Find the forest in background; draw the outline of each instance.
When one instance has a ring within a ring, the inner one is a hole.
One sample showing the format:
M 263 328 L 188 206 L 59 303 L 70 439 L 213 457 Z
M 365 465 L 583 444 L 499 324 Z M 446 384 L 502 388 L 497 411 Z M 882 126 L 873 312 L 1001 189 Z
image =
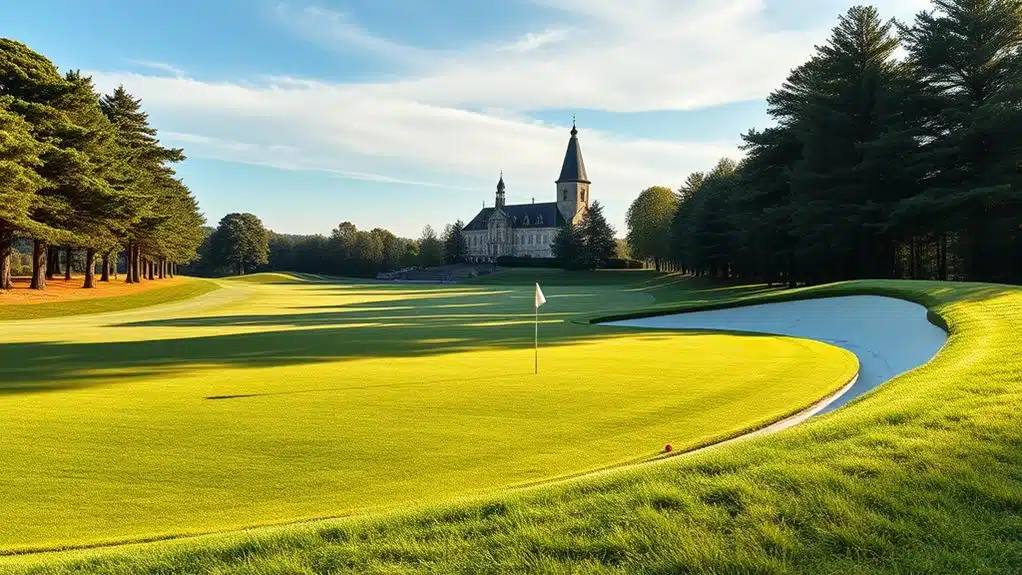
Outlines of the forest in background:
M 1017 0 L 936 0 L 908 24 L 884 19 L 874 7 L 856 6 L 841 17 L 830 38 L 767 99 L 774 126 L 742 134 L 744 159 L 722 159 L 711 171 L 692 173 L 677 191 L 658 186 L 643 191 L 627 212 L 628 240 L 632 256 L 656 263 L 656 267 L 724 278 L 803 284 L 862 278 L 908 278 L 1022 283 L 1022 52 L 1022 3 Z

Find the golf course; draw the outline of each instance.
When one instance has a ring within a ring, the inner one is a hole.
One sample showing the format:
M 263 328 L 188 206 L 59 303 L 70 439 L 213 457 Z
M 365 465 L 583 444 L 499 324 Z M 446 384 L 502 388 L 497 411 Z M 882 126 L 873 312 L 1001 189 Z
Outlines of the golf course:
M 656 561 L 652 540 L 674 540 L 670 561 L 701 568 L 772 565 L 777 551 L 804 561 L 848 547 L 901 545 L 900 558 L 968 541 L 989 558 L 1018 558 L 1022 543 L 1008 535 L 1020 519 L 1022 497 L 1011 486 L 1019 480 L 1018 359 L 1009 352 L 1017 341 L 1022 291 L 997 285 L 918 282 L 856 282 L 796 290 L 717 286 L 692 278 L 642 271 L 577 272 L 510 270 L 460 285 L 402 285 L 285 274 L 262 274 L 234 280 L 181 280 L 201 296 L 95 314 L 4 321 L 0 351 L 0 452 L 8 470 L 0 481 L 0 572 L 158 573 L 170 564 L 189 572 L 306 572 L 271 567 L 333 558 L 343 564 L 450 570 L 481 563 L 483 554 L 512 569 L 558 571 L 550 546 L 564 548 L 563 560 L 591 572 Z M 927 305 L 952 337 L 933 360 L 841 408 L 787 430 L 676 458 L 665 456 L 665 443 L 675 455 L 759 429 L 811 406 L 854 381 L 860 365 L 851 352 L 814 340 L 733 331 L 644 329 L 603 325 L 603 321 L 658 316 L 681 311 L 857 294 L 889 295 Z M 534 374 L 532 289 L 537 279 L 548 297 L 539 317 L 539 375 Z M 800 534 L 823 529 L 828 535 L 809 546 Z M 940 513 L 912 503 L 921 497 L 939 505 Z M 931 538 L 911 539 L 924 522 Z
M 850 353 L 816 342 L 764 336 L 650 334 L 571 322 L 572 316 L 601 309 L 635 309 L 654 301 L 657 283 L 558 286 L 555 273 L 541 320 L 541 374 L 534 374 L 532 285 L 413 286 L 301 281 L 292 276 L 270 275 L 215 283 L 219 289 L 198 299 L 101 315 L 6 323 L 2 347 L 4 459 L 22 470 L 0 484 L 7 519 L 0 532 L 4 552 L 33 551 L 189 535 L 341 515 L 520 486 L 655 457 L 668 442 L 681 451 L 772 422 L 840 388 L 854 376 L 858 365 Z

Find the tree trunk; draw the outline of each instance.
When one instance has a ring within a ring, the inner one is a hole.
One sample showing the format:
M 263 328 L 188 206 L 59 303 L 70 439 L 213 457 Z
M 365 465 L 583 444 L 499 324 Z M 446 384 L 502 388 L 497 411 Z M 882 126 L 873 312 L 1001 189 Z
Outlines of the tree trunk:
M 87 248 L 86 253 L 85 268 L 84 272 L 85 276 L 83 288 L 90 289 L 95 287 L 94 283 L 95 265 L 95 250 L 92 248 Z
M 65 247 L 64 253 L 65 255 L 65 281 L 70 281 L 72 278 L 72 263 L 73 251 L 71 247 Z
M 947 244 L 947 233 L 941 233 L 938 245 L 938 279 L 943 281 L 948 279 Z
M 42 240 L 36 239 L 33 244 L 33 273 L 30 288 L 38 290 L 45 290 L 46 286 L 47 264 L 47 256 L 48 246 L 46 240 Z
M 175 269 L 176 265 L 172 262 L 168 264 L 168 274 L 171 279 L 174 278 L 175 274 Z
M 100 282 L 110 282 L 110 259 L 111 252 L 109 251 L 102 255 L 102 268 Z
M 238 275 L 244 275 L 244 265 L 243 261 L 239 260 L 238 265 Z
M 150 259 L 147 266 L 148 270 L 148 280 L 152 280 L 156 279 L 155 274 L 155 262 Z
M 159 263 L 159 279 L 166 279 L 166 261 L 164 258 L 160 258 Z
M 141 264 L 141 251 L 140 246 L 134 245 L 132 251 L 129 256 L 132 263 L 131 278 L 133 283 L 140 283 L 142 275 Z
M 45 259 L 47 264 L 45 274 L 44 276 L 46 280 L 54 280 L 54 273 L 60 273 L 59 270 L 60 265 L 58 252 L 56 247 L 47 245 L 46 250 Z
M 126 243 L 125 250 L 125 270 L 126 272 L 125 283 L 134 283 L 132 275 L 132 271 L 134 267 L 132 259 L 133 256 L 134 246 L 130 241 Z
M 8 232 L 0 233 L 0 291 L 13 289 L 12 278 L 11 251 L 14 238 L 13 233 Z

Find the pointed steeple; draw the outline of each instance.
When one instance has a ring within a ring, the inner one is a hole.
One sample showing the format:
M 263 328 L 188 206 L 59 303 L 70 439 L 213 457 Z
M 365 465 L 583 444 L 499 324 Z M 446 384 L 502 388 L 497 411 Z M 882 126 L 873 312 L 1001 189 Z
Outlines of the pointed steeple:
M 501 171 L 499 180 L 497 184 L 496 199 L 495 205 L 497 209 L 502 209 L 505 205 L 505 184 L 502 175 L 502 171 Z
M 559 184 L 569 182 L 590 183 L 587 176 L 581 150 L 577 136 L 578 132 L 573 116 L 573 122 L 569 140 L 565 156 L 559 178 L 555 182 Z

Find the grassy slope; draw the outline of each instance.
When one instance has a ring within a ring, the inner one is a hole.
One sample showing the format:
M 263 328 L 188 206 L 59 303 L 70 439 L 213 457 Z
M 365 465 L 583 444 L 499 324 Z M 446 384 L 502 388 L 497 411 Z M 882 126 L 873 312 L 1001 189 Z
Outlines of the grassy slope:
M 174 302 L 198 296 L 218 289 L 217 283 L 195 279 L 183 283 L 166 287 L 154 287 L 136 294 L 67 301 L 27 304 L 0 305 L 0 320 L 22 320 L 61 317 L 76 315 L 102 313 L 127 310 Z
M 855 282 L 802 291 L 800 297 L 873 293 L 909 298 L 929 306 L 946 320 L 952 332 L 948 344 L 932 362 L 889 383 L 847 407 L 783 433 L 657 464 L 465 504 L 359 520 L 342 520 L 101 552 L 60 555 L 23 564 L 25 573 L 120 573 L 215 572 L 219 574 L 368 572 L 377 573 L 501 572 L 522 573 L 875 573 L 1016 573 L 1022 562 L 1022 355 L 1022 290 L 1005 286 L 900 282 Z
M 840 387 L 856 369 L 848 352 L 820 344 L 776 337 L 649 333 L 566 322 L 578 313 L 603 308 L 637 308 L 651 303 L 650 290 L 609 285 L 559 285 L 555 274 L 545 286 L 549 302 L 543 309 L 541 377 L 532 375 L 532 286 L 420 286 L 223 282 L 226 303 L 217 307 L 174 309 L 43 323 L 5 335 L 0 350 L 0 458 L 19 472 L 0 478 L 0 547 L 28 549 L 214 531 L 274 521 L 339 514 L 365 507 L 445 500 L 655 456 L 667 441 L 680 448 L 702 444 L 781 417 Z M 741 352 L 746 360 L 736 369 L 733 354 Z

